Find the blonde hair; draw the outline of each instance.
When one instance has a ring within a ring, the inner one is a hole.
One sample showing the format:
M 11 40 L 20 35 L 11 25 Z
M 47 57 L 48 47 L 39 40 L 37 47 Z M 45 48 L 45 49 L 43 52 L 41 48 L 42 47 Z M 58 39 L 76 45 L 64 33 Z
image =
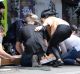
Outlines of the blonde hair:
M 25 21 L 27 22 L 32 20 L 33 21 L 36 23 L 37 22 L 38 24 L 39 20 L 38 16 L 32 13 L 29 13 L 25 16 L 25 20 L 27 17 L 32 18 L 30 20 L 28 19 Z
M 26 17 L 24 18 L 29 17 L 35 20 L 38 20 L 38 16 L 32 13 L 29 13 L 25 16 Z

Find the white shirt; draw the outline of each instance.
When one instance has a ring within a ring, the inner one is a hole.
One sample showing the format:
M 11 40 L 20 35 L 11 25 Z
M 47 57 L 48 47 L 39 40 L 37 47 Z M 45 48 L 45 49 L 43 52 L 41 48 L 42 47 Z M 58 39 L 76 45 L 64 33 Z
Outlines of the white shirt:
M 80 51 L 80 38 L 79 37 L 75 35 L 71 35 L 69 38 L 64 41 L 67 49 L 69 49 L 73 47 L 75 47 L 77 51 Z

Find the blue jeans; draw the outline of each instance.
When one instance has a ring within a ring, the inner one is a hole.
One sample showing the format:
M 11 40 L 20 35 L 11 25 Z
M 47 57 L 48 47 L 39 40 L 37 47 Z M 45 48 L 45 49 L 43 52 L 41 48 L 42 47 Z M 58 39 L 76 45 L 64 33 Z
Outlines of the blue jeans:
M 77 57 L 77 53 L 78 53 L 75 48 L 71 48 L 73 49 L 70 49 L 70 51 L 61 55 L 61 56 L 63 60 L 64 64 L 72 65 L 75 64 L 75 61 Z

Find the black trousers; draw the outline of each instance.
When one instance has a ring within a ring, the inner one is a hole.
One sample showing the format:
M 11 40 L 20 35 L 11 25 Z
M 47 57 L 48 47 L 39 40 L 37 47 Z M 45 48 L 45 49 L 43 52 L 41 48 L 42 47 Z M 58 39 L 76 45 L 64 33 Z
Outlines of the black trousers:
M 20 62 L 21 66 L 28 67 L 32 67 L 32 55 L 34 54 L 26 54 L 25 51 L 22 55 Z
M 33 53 L 33 51 L 31 52 L 26 52 L 24 51 L 22 55 L 20 63 L 21 63 L 21 66 L 28 67 L 32 67 L 33 60 L 31 59 L 33 59 L 33 55 L 37 55 L 38 59 L 37 58 L 37 62 L 39 62 L 41 58 L 44 54 L 44 52 L 42 51 L 38 51 L 40 52 Z
M 58 25 L 57 29 L 56 30 L 52 36 L 49 42 L 49 47 L 48 45 L 47 53 L 53 53 L 55 55 L 56 59 L 59 59 L 60 57 L 59 48 L 58 47 L 59 43 L 63 41 L 69 37 L 71 35 L 72 31 L 70 27 L 70 26 L 62 24 L 63 25 Z

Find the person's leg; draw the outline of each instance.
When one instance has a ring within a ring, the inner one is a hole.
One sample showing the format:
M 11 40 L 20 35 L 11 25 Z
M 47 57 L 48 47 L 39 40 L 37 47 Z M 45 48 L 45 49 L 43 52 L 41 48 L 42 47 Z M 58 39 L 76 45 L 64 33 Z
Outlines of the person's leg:
M 63 61 L 65 65 L 75 65 L 76 61 L 73 59 L 64 59 Z
M 77 56 L 77 51 L 76 50 L 72 48 L 72 50 L 71 48 L 69 52 L 68 50 L 68 52 L 61 55 L 62 59 L 72 59 L 76 60 Z
M 56 59 L 56 60 L 61 59 L 60 54 L 57 48 L 53 47 L 52 48 L 52 53 L 55 55 Z
M 63 25 L 59 25 L 56 30 L 54 34 L 52 36 L 49 42 L 49 47 L 48 45 L 47 53 L 51 53 L 52 52 L 55 56 L 58 63 L 62 63 L 62 62 L 59 51 L 58 47 L 56 46 L 60 45 L 58 44 L 70 36 L 72 32 L 69 26 Z
M 77 54 L 77 58 L 80 58 L 80 51 L 78 51 Z
M 53 54 L 56 58 L 55 62 L 53 59 L 53 64 L 52 65 L 53 67 L 57 67 L 63 65 L 63 62 L 61 58 L 60 54 L 58 50 L 60 50 L 56 47 L 52 47 L 52 48 L 47 50 L 47 56 L 49 54 Z M 52 62 L 52 61 L 51 60 L 51 62 Z
M 73 47 L 72 50 L 71 48 L 69 52 L 68 50 L 68 52 L 61 55 L 61 56 L 63 60 L 64 64 L 68 65 L 72 65 L 76 64 L 77 52 Z
M 21 63 L 20 61 L 21 65 L 22 66 L 27 67 L 31 67 L 32 65 L 32 54 L 29 54 L 23 53 L 21 59 Z
M 45 52 L 44 51 L 40 51 L 35 54 L 39 57 L 38 58 L 37 62 L 40 64 L 40 59 L 41 61 L 43 56 L 44 57 Z
M 59 52 L 59 48 L 57 47 L 61 41 L 61 42 L 70 36 L 72 32 L 69 26 L 66 26 L 66 25 L 59 25 L 57 28 L 54 34 L 52 36 L 49 42 L 49 46 L 48 46 L 48 49 L 47 49 L 49 53 L 50 51 L 53 52 L 53 50 L 51 50 L 52 49 L 52 47 L 56 47 L 56 49 L 54 51 L 56 50 L 58 53 L 61 53 Z M 54 52 L 55 56 L 57 56 L 56 53 Z M 55 57 L 58 58 L 58 57 Z M 60 57 L 59 57 L 60 58 Z
M 68 38 L 71 34 L 72 32 L 70 27 L 66 25 L 58 25 L 57 29 L 56 30 L 52 36 L 51 37 L 49 41 L 49 45 L 48 48 L 51 47 L 56 46 L 61 42 Z

